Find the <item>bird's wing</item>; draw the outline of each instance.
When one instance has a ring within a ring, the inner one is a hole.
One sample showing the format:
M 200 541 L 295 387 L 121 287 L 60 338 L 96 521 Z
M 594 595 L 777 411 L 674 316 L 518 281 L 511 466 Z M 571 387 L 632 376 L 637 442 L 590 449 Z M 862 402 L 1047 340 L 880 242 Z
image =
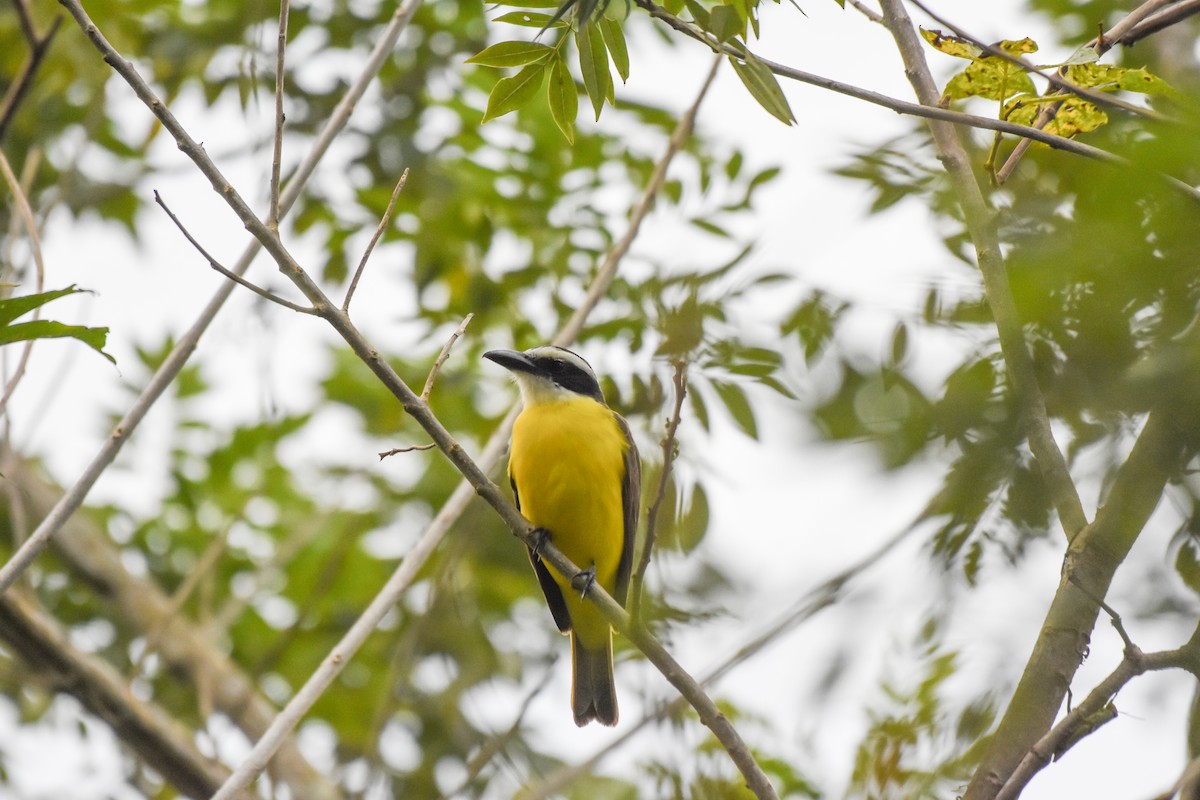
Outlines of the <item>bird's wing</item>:
M 532 548 L 527 548 L 530 561 L 534 569 L 539 583 L 556 624 L 562 634 L 571 631 L 571 622 L 561 590 L 540 558 L 534 553 Z M 518 487 L 514 478 L 510 475 L 510 481 L 517 510 L 521 509 Z
M 618 566 L 614 597 L 623 607 L 626 603 L 629 583 L 631 575 L 640 508 L 641 496 L 641 471 L 639 454 L 629 426 L 624 418 L 613 413 L 628 444 L 624 460 L 624 477 L 622 491 L 624 519 L 623 548 Z

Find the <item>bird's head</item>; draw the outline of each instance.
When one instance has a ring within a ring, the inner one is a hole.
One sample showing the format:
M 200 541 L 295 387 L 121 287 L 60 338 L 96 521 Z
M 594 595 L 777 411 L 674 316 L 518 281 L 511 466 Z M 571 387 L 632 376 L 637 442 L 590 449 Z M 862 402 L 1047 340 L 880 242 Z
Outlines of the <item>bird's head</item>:
M 547 345 L 530 349 L 523 352 L 510 350 L 493 350 L 485 353 L 484 357 L 508 369 L 514 376 L 521 390 L 523 399 L 527 406 L 584 396 L 605 403 L 596 375 L 587 362 L 576 353 L 560 347 Z

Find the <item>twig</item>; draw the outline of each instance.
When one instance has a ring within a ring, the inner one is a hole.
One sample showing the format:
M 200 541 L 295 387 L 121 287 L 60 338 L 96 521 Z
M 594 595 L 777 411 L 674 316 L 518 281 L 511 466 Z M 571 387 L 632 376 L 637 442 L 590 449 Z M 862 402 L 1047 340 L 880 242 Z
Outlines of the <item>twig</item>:
M 1184 767 L 1178 780 L 1165 792 L 1157 796 L 1152 800 L 1171 800 L 1178 795 L 1181 800 L 1190 800 L 1196 796 L 1195 792 L 1200 785 L 1200 754 L 1190 760 Z
M 392 216 L 396 202 L 406 183 L 410 171 L 406 167 L 394 188 L 382 217 L 362 256 L 353 276 L 342 305 L 342 311 L 347 314 L 351 300 L 372 251 L 386 229 Z
M 0 149 L 0 170 L 14 198 L 17 214 L 24 224 L 28 235 L 36 273 L 36 293 L 41 293 L 44 289 L 45 268 L 38 229 L 33 212 L 25 192 L 16 177 L 3 151 Z M 0 417 L 5 414 L 8 402 L 25 373 L 35 340 L 31 339 L 25 342 L 18 362 L 0 397 Z M 40 308 L 33 311 L 33 319 L 40 318 Z
M 189 242 L 207 261 L 212 268 L 230 280 L 250 290 L 256 294 L 272 302 L 294 311 L 305 314 L 314 315 L 318 312 L 313 308 L 299 305 L 283 298 L 249 281 L 238 274 L 226 268 L 221 264 L 203 248 L 166 204 L 156 189 L 153 193 L 156 202 L 164 211 Z
M 933 20 L 949 29 L 958 37 L 978 47 L 989 56 L 1001 59 L 1018 67 L 1027 73 L 1036 75 L 1047 81 L 1049 85 L 1061 91 L 1081 97 L 1097 105 L 1106 105 L 1123 110 L 1136 115 L 1162 122 L 1169 122 L 1171 118 L 1150 108 L 1142 107 L 1119 98 L 1089 89 L 1070 82 L 1054 72 L 1046 72 L 1019 57 L 1012 55 L 1000 48 L 984 42 L 935 12 L 920 0 L 908 0 L 915 6 L 920 9 Z
M 882 25 L 883 21 L 882 15 L 867 6 L 859 0 L 848 0 L 848 4 L 857 10 L 870 21 Z
M 640 622 L 642 597 L 645 575 L 651 559 L 657 534 L 657 523 L 661 508 L 672 473 L 674 461 L 677 454 L 677 432 L 681 419 L 682 406 L 687 392 L 687 361 L 680 358 L 674 361 L 673 383 L 675 400 L 671 415 L 667 421 L 666 434 L 660 443 L 663 457 L 661 473 L 654 497 L 647 511 L 646 533 L 637 567 L 630 585 L 630 614 L 633 619 Z
M 26 60 L 0 102 L 0 143 L 2 143 L 7 132 L 54 38 L 63 19 L 56 16 L 45 36 L 39 36 L 36 31 L 28 4 L 28 0 L 16 0 L 15 5 L 23 34 L 30 47 L 30 51 Z
M 181 337 L 84 471 L 22 546 L 0 569 L 0 596 L 33 561 L 63 524 L 76 512 L 99 477 L 112 462 L 149 410 L 182 369 L 209 325 L 232 291 L 233 282 L 225 282 L 219 288 L 193 324 Z M 281 200 L 281 215 L 290 210 L 317 166 L 339 133 L 346 125 L 356 105 L 385 63 L 397 41 L 420 5 L 421 0 L 407 0 L 398 7 L 357 78 L 340 101 L 306 157 L 284 188 Z M 233 270 L 242 275 L 249 267 L 261 246 L 256 238 L 247 246 Z
M 428 375 L 420 396 L 421 401 L 427 404 L 434 385 L 442 367 L 448 358 L 454 344 L 464 333 L 467 326 L 474 317 L 474 313 L 468 313 L 461 323 L 444 344 Z
M 1196 628 L 1189 642 L 1177 649 L 1146 654 L 1133 645 L 1127 645 L 1123 658 L 1116 668 L 1090 692 L 1084 700 L 1032 746 L 997 794 L 995 800 L 1015 800 L 1031 779 L 1052 760 L 1062 755 L 1066 747 L 1078 740 L 1074 735 L 1110 705 L 1112 699 L 1132 679 L 1149 671 L 1182 668 L 1200 677 L 1200 627 Z
M 429 444 L 413 445 L 392 449 L 378 453 L 379 459 L 382 460 L 391 456 L 408 452 L 421 451 L 426 451 L 434 449 L 437 447 L 436 443 L 427 443 Z
M 1149 17 L 1176 3 L 1178 0 L 1146 0 L 1114 25 L 1106 32 L 1089 42 L 1089 46 L 1095 47 L 1099 53 L 1103 54 L 1133 29 Z
M 485 448 L 478 463 L 472 462 L 440 423 L 359 334 L 340 311 L 324 305 L 323 314 L 357 354 L 401 401 L 406 411 L 422 425 L 465 478 L 419 540 L 366 609 L 272 723 L 213 800 L 222 800 L 248 783 L 265 767 L 279 743 L 299 722 L 408 587 L 474 494 L 482 496 L 499 514 L 512 531 L 530 546 L 538 540 L 532 527 L 506 499 L 500 489 L 485 476 L 505 451 L 516 409 L 512 410 Z M 589 594 L 614 625 L 627 635 L 690 701 L 732 756 L 753 791 L 760 797 L 775 797 L 772 787 L 736 732 L 715 706 L 651 636 L 630 631 L 627 614 L 601 589 Z M 633 237 L 629 233 L 613 249 L 578 310 L 554 341 L 560 342 L 577 332 L 607 286 Z M 630 229 L 636 232 L 661 184 L 669 157 L 678 150 L 695 117 L 691 112 L 681 120 L 665 155 L 632 217 Z M 544 560 L 565 575 L 575 576 L 580 573 L 551 543 L 543 548 Z M 287 273 L 296 277 L 289 253 L 271 242 L 272 255 L 283 258 Z M 250 214 L 242 219 L 256 236 L 269 236 Z M 198 148 L 182 148 L 194 159 L 207 160 L 207 156 Z M 303 290 L 319 294 L 319 289 L 306 283 Z M 241 205 L 234 206 L 242 217 Z
M 278 231 L 280 207 L 280 173 L 281 169 L 283 130 L 285 119 L 283 106 L 285 78 L 285 60 L 289 14 L 290 9 L 289 0 L 281 0 L 280 6 L 277 42 L 275 93 L 275 118 L 270 190 L 270 202 L 267 223 L 269 228 Z
M 1067 576 L 1071 583 L 1108 615 L 1113 626 L 1122 640 L 1125 650 L 1140 652 L 1139 648 L 1132 641 L 1123 624 L 1121 616 L 1101 598 L 1092 593 L 1073 573 Z
M 1181 0 L 1144 18 L 1117 39 L 1110 41 L 1109 36 L 1105 35 L 1105 41 L 1109 46 L 1119 44 L 1125 46 L 1130 46 L 1147 37 L 1200 12 L 1200 0 Z

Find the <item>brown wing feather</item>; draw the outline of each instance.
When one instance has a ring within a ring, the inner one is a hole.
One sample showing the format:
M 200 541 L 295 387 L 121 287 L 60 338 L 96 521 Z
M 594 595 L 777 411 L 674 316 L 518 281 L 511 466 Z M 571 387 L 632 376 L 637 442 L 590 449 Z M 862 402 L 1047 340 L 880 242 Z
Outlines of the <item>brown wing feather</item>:
M 627 600 L 628 588 L 631 575 L 640 508 L 641 492 L 641 476 L 640 459 L 635 442 L 628 424 L 624 418 L 614 412 L 614 416 L 628 444 L 624 461 L 625 472 L 622 490 L 622 496 L 624 511 L 624 523 L 623 548 L 618 566 L 614 599 L 624 606 Z

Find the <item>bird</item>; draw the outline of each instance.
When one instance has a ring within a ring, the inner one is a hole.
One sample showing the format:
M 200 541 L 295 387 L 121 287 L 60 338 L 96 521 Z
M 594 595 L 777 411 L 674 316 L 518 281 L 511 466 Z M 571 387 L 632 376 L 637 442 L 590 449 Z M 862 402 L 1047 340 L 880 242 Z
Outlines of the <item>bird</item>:
M 640 508 L 641 470 L 638 451 L 627 421 L 607 406 L 596 375 L 585 359 L 565 348 L 548 345 L 525 350 L 490 350 L 482 356 L 511 371 L 520 389 L 524 406 L 513 425 L 508 472 L 518 510 L 584 572 L 584 592 L 540 559 L 537 547 L 528 548 L 531 563 L 556 625 L 572 642 L 572 709 L 575 723 L 581 727 L 594 720 L 611 727 L 617 723 L 618 713 L 613 663 L 611 624 L 583 594 L 592 580 L 601 586 L 622 606 L 626 603 Z

